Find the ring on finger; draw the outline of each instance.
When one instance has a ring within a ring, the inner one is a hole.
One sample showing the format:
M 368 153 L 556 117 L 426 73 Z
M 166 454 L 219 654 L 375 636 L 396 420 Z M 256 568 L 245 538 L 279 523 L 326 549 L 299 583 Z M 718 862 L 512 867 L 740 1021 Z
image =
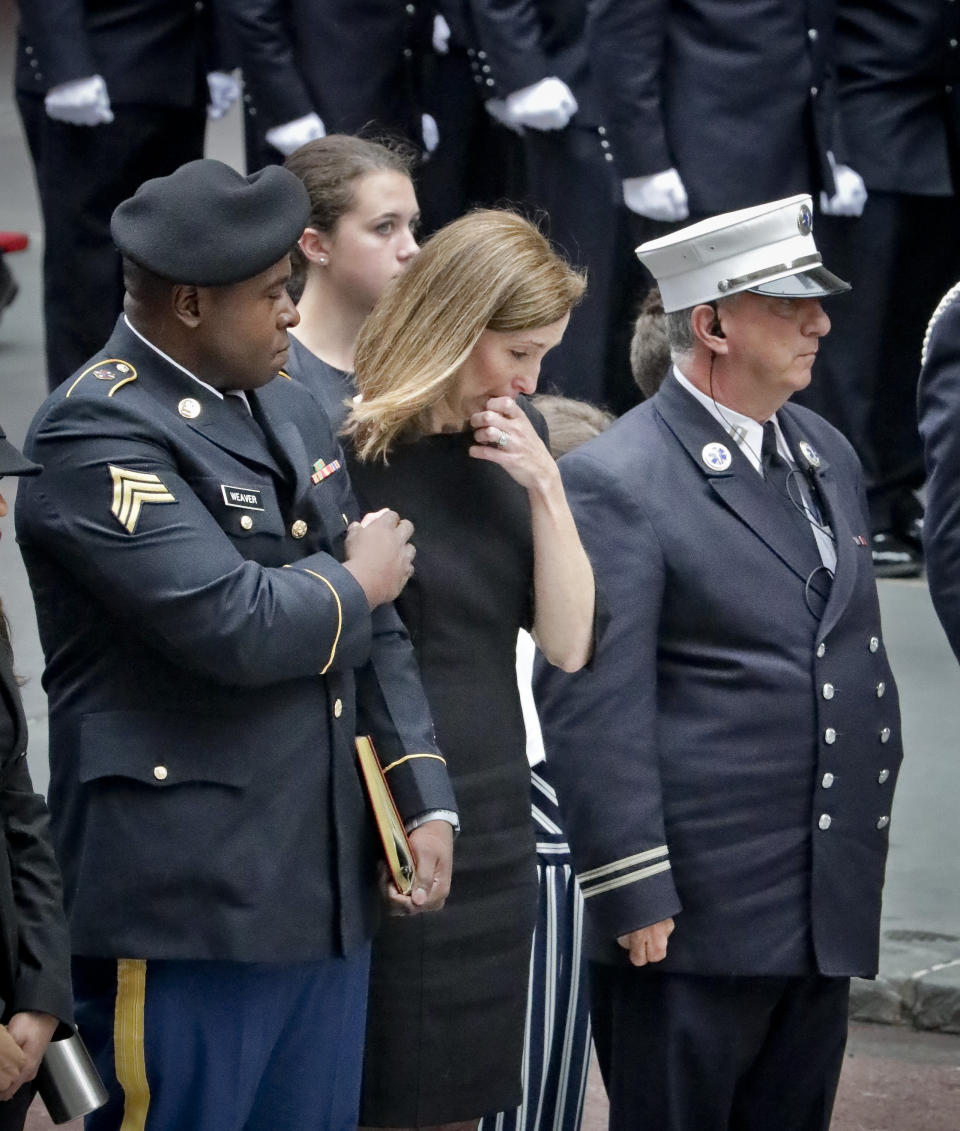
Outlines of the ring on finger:
M 507 447 L 509 440 L 509 434 L 505 431 L 501 430 L 497 441 L 497 445 L 501 450 Z

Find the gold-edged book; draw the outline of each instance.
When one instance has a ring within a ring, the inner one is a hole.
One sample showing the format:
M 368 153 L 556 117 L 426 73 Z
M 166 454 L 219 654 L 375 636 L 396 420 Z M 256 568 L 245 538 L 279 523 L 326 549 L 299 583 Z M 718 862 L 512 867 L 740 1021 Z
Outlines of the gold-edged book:
M 412 890 L 416 872 L 414 854 L 370 736 L 358 736 L 355 741 L 358 759 L 388 867 L 397 890 L 407 896 Z

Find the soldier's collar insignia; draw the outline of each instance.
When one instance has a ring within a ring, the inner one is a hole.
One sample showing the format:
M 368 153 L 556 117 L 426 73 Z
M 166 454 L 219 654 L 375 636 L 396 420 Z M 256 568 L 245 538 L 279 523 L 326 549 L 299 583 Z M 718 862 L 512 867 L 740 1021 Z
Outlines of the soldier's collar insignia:
M 109 469 L 113 483 L 113 492 L 111 513 L 130 534 L 134 533 L 140 516 L 143 505 L 151 503 L 173 503 L 177 501 L 156 474 L 134 471 L 109 464 Z
M 732 459 L 730 451 L 723 443 L 713 442 L 704 446 L 701 453 L 701 459 L 708 468 L 714 471 L 724 471 L 730 466 Z
M 106 383 L 112 383 L 107 394 L 110 398 L 123 386 L 137 379 L 137 372 L 135 367 L 129 362 L 119 359 L 105 359 L 94 363 L 89 366 L 75 378 L 66 394 L 68 398 L 74 390 L 86 376 L 93 376 L 96 380 Z
M 189 420 L 195 419 L 200 415 L 202 410 L 200 402 L 192 397 L 188 397 L 181 399 L 177 406 L 180 416 Z

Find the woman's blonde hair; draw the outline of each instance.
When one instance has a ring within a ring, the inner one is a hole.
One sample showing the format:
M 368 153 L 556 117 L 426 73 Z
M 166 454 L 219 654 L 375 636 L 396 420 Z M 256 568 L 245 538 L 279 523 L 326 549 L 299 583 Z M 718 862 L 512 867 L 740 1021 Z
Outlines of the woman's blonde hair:
M 453 392 L 458 373 L 484 331 L 514 332 L 547 326 L 563 318 L 581 298 L 587 280 L 556 253 L 536 226 L 513 212 L 478 209 L 439 229 L 427 242 L 407 270 L 387 290 L 363 325 L 355 348 L 355 374 L 362 400 L 356 403 L 345 427 L 361 460 L 385 459 L 399 437 L 415 437 L 425 432 L 431 409 Z

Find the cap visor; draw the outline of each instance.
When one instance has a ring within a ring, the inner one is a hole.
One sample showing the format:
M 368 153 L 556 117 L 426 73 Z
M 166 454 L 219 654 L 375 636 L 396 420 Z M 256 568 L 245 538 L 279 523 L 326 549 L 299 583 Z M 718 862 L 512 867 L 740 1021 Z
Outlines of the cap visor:
M 12 445 L 5 438 L 0 438 L 0 476 L 18 476 L 39 474 L 42 470 L 41 465 L 36 464 L 26 458 Z
M 773 296 L 795 298 L 813 297 L 818 298 L 846 292 L 852 289 L 850 284 L 844 281 L 822 266 L 816 266 L 805 271 L 765 282 L 749 288 L 754 293 Z

